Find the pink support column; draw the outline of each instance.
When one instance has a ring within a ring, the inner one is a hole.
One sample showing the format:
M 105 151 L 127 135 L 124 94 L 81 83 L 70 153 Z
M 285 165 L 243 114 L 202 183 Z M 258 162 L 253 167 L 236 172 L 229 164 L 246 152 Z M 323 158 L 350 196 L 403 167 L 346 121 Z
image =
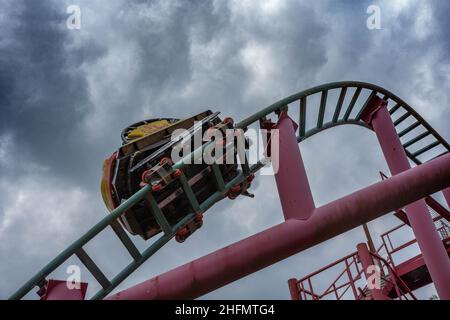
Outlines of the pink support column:
M 272 154 L 273 168 L 278 170 L 275 174 L 275 178 L 285 220 L 294 219 L 306 220 L 310 217 L 315 207 L 306 172 L 301 155 L 296 135 L 297 124 L 287 115 L 287 112 L 282 112 L 274 129 L 278 129 L 278 150 L 278 154 Z M 271 141 L 272 147 L 277 141 Z
M 372 256 L 371 256 L 367 246 L 365 243 L 361 243 L 357 245 L 357 250 L 360 261 L 362 265 L 363 271 L 367 281 L 370 277 L 374 275 L 373 274 L 369 272 L 369 268 L 375 266 Z M 382 288 L 374 288 L 370 289 L 374 300 L 390 300 L 389 298 L 382 293 Z M 368 282 L 368 287 L 369 285 L 369 280 Z M 379 282 L 381 283 L 381 279 Z M 377 275 L 380 276 L 382 275 Z
M 86 293 L 88 284 L 84 282 L 78 283 L 78 288 L 74 288 L 70 289 L 67 284 L 67 281 L 53 280 L 49 280 L 46 286 L 44 295 L 41 298 L 41 300 L 84 300 Z
M 436 288 L 437 292 L 441 299 L 450 299 L 450 261 L 444 246 L 440 239 L 426 205 L 425 201 L 422 199 L 407 205 L 405 210 L 432 279 Z M 362 116 L 363 120 L 373 127 L 378 139 L 389 168 L 392 175 L 396 175 L 411 168 L 405 152 L 397 133 L 387 108 L 387 103 L 376 95 L 369 104 L 366 110 Z
M 302 300 L 300 293 L 298 288 L 297 279 L 293 278 L 288 280 L 288 284 L 291 297 L 291 300 Z
M 447 203 L 448 208 L 450 211 L 450 188 L 446 188 L 448 189 L 444 189 L 442 192 Z

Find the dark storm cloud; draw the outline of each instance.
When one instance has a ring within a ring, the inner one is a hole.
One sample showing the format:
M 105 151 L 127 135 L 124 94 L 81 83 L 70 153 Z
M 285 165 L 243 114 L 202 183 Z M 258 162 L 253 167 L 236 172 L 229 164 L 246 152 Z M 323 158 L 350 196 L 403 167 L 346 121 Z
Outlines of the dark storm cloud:
M 366 10 L 371 1 L 266 2 L 258 1 L 78 1 L 83 13 L 81 31 L 69 31 L 65 26 L 65 9 L 72 1 L 10 1 L 0 15 L 0 38 L 0 250 L 0 274 L 14 274 L 1 280 L 0 297 L 6 296 L 61 249 L 104 215 L 105 210 L 97 190 L 102 159 L 118 146 L 120 130 L 130 123 L 146 118 L 165 116 L 184 117 L 211 107 L 238 120 L 283 97 L 319 83 L 340 80 L 367 80 L 386 87 L 408 100 L 424 101 L 421 111 L 428 111 L 425 106 L 439 101 L 436 114 L 447 111 L 449 79 L 444 76 L 449 54 L 446 32 L 448 7 L 445 1 L 426 2 L 432 9 L 432 32 L 419 37 L 417 25 L 423 6 L 419 0 L 395 12 L 391 1 L 377 1 L 382 10 L 382 30 L 372 32 L 366 28 Z M 173 241 L 121 285 L 122 289 L 283 221 L 273 177 L 261 177 L 253 187 L 256 198 L 221 202 L 209 211 L 203 229 L 181 246 Z M 358 128 L 339 128 L 302 143 L 301 147 L 316 202 L 320 205 L 378 180 L 377 171 L 386 168 L 372 133 Z M 355 230 L 208 295 L 213 298 L 289 298 L 285 280 L 293 276 L 301 276 L 354 250 L 355 243 L 364 240 L 360 230 Z M 103 237 L 92 249 L 95 260 L 109 271 L 128 262 L 128 256 L 116 253 L 112 237 Z M 413 93 L 420 83 L 434 88 L 432 101 L 428 91 L 421 92 L 418 99 Z M 430 76 L 423 76 L 423 66 L 437 61 L 434 52 L 439 52 L 440 66 L 426 69 Z M 373 224 L 375 230 L 384 230 L 393 221 L 383 219 Z M 432 124 L 447 129 L 444 117 L 429 119 Z
M 438 42 L 442 45 L 443 49 L 442 54 L 443 62 L 449 63 L 450 55 L 450 36 L 449 32 L 450 28 L 450 22 L 448 18 L 450 14 L 450 3 L 447 1 L 434 1 L 432 8 L 433 20 L 433 33 L 432 37 L 434 41 Z
M 97 7 L 92 14 L 86 14 L 84 20 L 94 23 L 89 32 L 103 34 L 97 41 L 109 49 L 99 64 L 90 64 L 87 71 L 94 94 L 94 116 L 88 120 L 98 131 L 89 138 L 99 144 L 108 145 L 110 150 L 117 142 L 117 132 L 130 123 L 146 118 L 164 116 L 185 117 L 209 108 L 216 109 L 234 117 L 242 117 L 302 87 L 301 82 L 312 82 L 316 71 L 326 63 L 325 48 L 321 40 L 327 31 L 326 24 L 317 19 L 318 13 L 308 6 L 293 1 L 284 6 L 273 16 L 274 22 L 270 25 L 260 9 L 242 13 L 229 2 L 203 2 L 195 3 L 180 1 L 158 2 L 133 1 L 124 3 L 114 2 L 112 12 L 101 13 Z M 262 82 L 256 71 L 265 69 L 267 62 L 277 66 Z M 251 61 L 255 57 L 244 58 L 248 52 L 259 54 L 260 44 L 267 53 L 263 60 Z M 300 24 L 291 23 L 297 18 L 294 12 L 303 12 Z M 271 90 L 263 90 L 266 85 L 271 85 Z M 103 155 L 110 151 L 104 148 Z
M 58 3 L 22 3 L 8 19 L 15 21 L 9 32 L 13 43 L 4 49 L 10 52 L 2 58 L 3 75 L 10 87 L 3 90 L 10 96 L 3 108 L 12 114 L 2 124 L 2 132 L 11 134 L 15 144 L 7 150 L 19 155 L 22 166 L 27 166 L 34 162 L 50 170 L 32 178 L 40 187 L 40 193 L 30 194 L 35 186 L 25 179 L 6 180 L 3 194 L 7 219 L 3 223 L 2 239 L 8 239 L 1 248 L 2 256 L 12 256 L 13 248 L 7 243 L 20 242 L 24 255 L 10 258 L 5 270 L 18 269 L 24 259 L 27 245 L 33 242 L 48 249 L 27 257 L 35 262 L 18 274 L 2 289 L 9 293 L 20 279 L 29 275 L 61 248 L 61 244 L 87 228 L 100 215 L 91 213 L 102 206 L 97 193 L 85 195 L 98 186 L 99 165 L 103 157 L 117 145 L 117 134 L 124 125 L 144 117 L 167 115 L 184 116 L 200 111 L 206 106 L 218 106 L 225 113 L 240 116 L 273 101 L 257 96 L 245 97 L 250 84 L 267 85 L 267 82 L 260 83 L 254 68 L 263 70 L 268 59 L 259 61 L 260 65 L 243 65 L 242 52 L 260 41 L 270 52 L 281 70 L 274 79 L 282 89 L 275 89 L 273 96 L 280 97 L 291 90 L 282 87 L 287 84 L 292 88 L 297 86 L 290 68 L 304 71 L 303 78 L 314 75 L 314 70 L 325 62 L 322 45 L 313 41 L 325 33 L 325 24 L 316 22 L 313 10 L 305 6 L 286 7 L 275 17 L 280 21 L 266 28 L 266 18 L 257 10 L 251 15 L 231 12 L 230 3 L 214 4 L 209 2 L 193 5 L 187 2 L 137 2 L 115 3 L 117 12 L 104 12 L 94 8 L 92 15 L 85 11 L 82 31 L 89 35 L 71 33 L 64 29 L 65 18 L 64 7 Z M 280 217 L 265 219 L 256 219 L 256 211 L 245 218 L 239 216 L 239 212 L 249 210 L 241 203 L 236 203 L 237 207 L 222 205 L 218 208 L 232 214 L 228 218 L 222 214 L 210 218 L 209 229 L 219 230 L 213 238 L 209 232 L 191 243 L 189 249 L 173 258 L 173 246 L 158 259 L 151 261 L 159 267 L 152 269 L 162 271 L 226 244 L 230 238 L 237 239 L 249 235 L 256 226 L 261 229 L 279 221 Z M 27 202 L 36 202 L 40 196 L 47 200 L 40 202 L 40 210 L 30 211 L 29 204 L 16 202 L 12 190 L 7 189 L 7 184 L 21 190 Z M 298 28 L 289 22 L 295 18 L 289 11 L 305 10 L 304 28 Z M 119 62 L 131 55 L 136 68 L 126 68 Z M 39 220 L 42 227 L 47 223 L 51 229 L 46 232 L 36 230 Z M 73 189 L 81 179 L 85 182 L 81 193 Z M 109 241 L 101 242 L 99 252 L 107 252 Z M 210 246 L 198 247 L 198 241 L 204 242 L 209 239 Z M 58 179 L 59 183 L 43 183 L 47 178 Z M 48 242 L 58 234 L 64 240 Z M 28 126 L 27 136 L 18 134 Z M 293 44 L 298 41 L 305 44 L 299 48 Z M 17 105 L 28 112 L 18 112 Z M 273 211 L 280 211 L 277 201 Z M 51 140 L 51 144 L 43 145 L 44 140 Z M 57 189 L 67 190 L 67 196 L 62 193 Z M 90 132 L 90 120 L 95 126 Z M 16 84 L 23 80 L 22 89 Z M 290 41 L 284 42 L 282 37 L 288 37 Z M 251 228 L 241 222 L 253 224 Z M 65 222 L 63 229 L 58 221 Z M 282 19 L 285 13 L 290 19 Z M 99 262 L 105 258 L 100 254 Z M 62 203 L 57 207 L 54 201 Z M 85 27 L 91 23 L 92 29 Z M 86 39 L 96 39 L 86 43 Z
M 93 25 L 102 29 L 108 35 L 97 41 L 113 49 L 108 52 L 104 60 L 118 61 L 116 68 L 103 78 L 104 86 L 93 84 L 100 99 L 95 101 L 96 114 L 93 121 L 108 123 L 100 134 L 101 139 L 108 139 L 125 126 L 140 119 L 163 115 L 167 116 L 186 117 L 213 105 L 208 103 L 215 98 L 205 98 L 209 95 L 214 96 L 214 92 L 208 92 L 208 88 L 200 88 L 198 93 L 201 99 L 186 99 L 180 98 L 193 81 L 195 68 L 193 46 L 194 38 L 204 44 L 222 37 L 228 43 L 221 55 L 223 57 L 217 69 L 213 70 L 206 76 L 215 79 L 220 78 L 222 82 L 215 85 L 223 91 L 232 92 L 245 90 L 245 81 L 249 74 L 236 58 L 237 52 L 244 42 L 238 36 L 230 33 L 229 11 L 225 3 L 220 10 L 216 10 L 212 2 L 191 3 L 187 1 L 165 2 L 131 1 L 117 5 L 115 10 L 120 13 L 105 17 L 104 25 Z M 89 67 L 93 83 L 97 81 L 97 72 L 102 75 L 102 65 L 98 66 L 94 64 Z M 131 66 L 125 70 L 120 64 L 124 59 Z M 121 87 L 120 92 L 113 92 L 112 87 Z M 234 96 L 240 97 L 241 93 L 229 96 L 230 100 Z M 112 38 L 113 45 L 108 38 L 110 34 Z M 98 17 L 95 12 L 90 18 Z
M 15 164 L 22 169 L 33 162 L 51 169 L 57 175 L 63 174 L 69 165 L 78 172 L 83 166 L 77 166 L 78 160 L 82 162 L 78 146 L 82 144 L 83 135 L 78 126 L 90 112 L 90 103 L 85 79 L 79 68 L 82 63 L 89 63 L 100 54 L 97 46 L 89 44 L 80 49 L 68 50 L 71 40 L 65 27 L 66 13 L 48 1 L 15 1 L 15 9 L 8 16 L 2 32 L 7 41 L 0 45 L 0 104 L 1 115 L 0 122 L 0 135 L 8 134 L 13 136 L 15 148 Z
M 191 62 L 195 67 L 194 77 L 187 87 L 189 94 L 173 98 L 180 104 L 187 102 L 194 109 L 200 106 L 213 106 L 226 114 L 237 118 L 246 116 L 282 97 L 296 91 L 307 83 L 313 83 L 317 71 L 326 64 L 326 49 L 322 40 L 328 29 L 325 22 L 320 20 L 318 12 L 307 5 L 297 2 L 285 2 L 272 12 L 267 12 L 246 2 L 227 3 L 222 5 L 214 11 L 219 18 L 215 35 L 211 36 L 209 19 L 201 22 L 193 28 L 190 35 L 194 52 L 198 52 L 200 56 L 191 55 Z
M 144 7 L 151 10 L 152 6 L 148 2 L 138 1 L 130 6 L 130 11 L 126 18 L 127 23 L 130 27 L 124 30 L 125 35 L 134 35 L 132 40 L 136 43 L 138 56 L 141 62 L 139 71 L 133 78 L 133 87 L 138 94 L 132 100 L 137 108 L 153 114 L 161 113 L 175 116 L 186 115 L 202 111 L 206 104 L 199 101 L 197 106 L 190 101 L 181 101 L 177 99 L 192 80 L 193 72 L 192 42 L 194 37 L 205 44 L 223 36 L 230 40 L 225 48 L 223 64 L 228 67 L 227 74 L 233 77 L 235 81 L 226 81 L 234 86 L 226 90 L 238 89 L 238 83 L 245 88 L 246 71 L 238 63 L 230 63 L 239 47 L 244 45 L 237 35 L 235 41 L 226 33 L 229 26 L 229 9 L 224 5 L 220 6 L 222 10 L 215 12 L 213 2 L 200 2 L 194 3 L 187 1 L 170 3 L 163 21 L 150 17 L 142 17 L 136 21 L 132 20 Z M 219 73 L 223 72 L 223 68 L 210 71 Z

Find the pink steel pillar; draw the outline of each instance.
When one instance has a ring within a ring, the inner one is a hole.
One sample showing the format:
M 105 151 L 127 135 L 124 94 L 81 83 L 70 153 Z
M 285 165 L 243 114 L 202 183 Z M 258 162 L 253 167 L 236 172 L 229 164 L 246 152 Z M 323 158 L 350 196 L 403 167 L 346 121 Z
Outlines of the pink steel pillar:
M 406 205 L 406 213 L 414 233 L 428 269 L 437 291 L 441 299 L 450 300 L 450 261 L 444 246 L 439 237 L 432 219 L 428 211 L 425 201 L 422 199 Z M 411 168 L 405 152 L 397 133 L 387 108 L 387 102 L 376 96 L 370 102 L 366 110 L 362 116 L 363 120 L 373 127 L 392 175 L 396 175 Z
M 75 288 L 71 289 L 67 286 L 67 281 L 55 280 L 50 279 L 46 286 L 44 295 L 41 298 L 41 300 L 84 300 L 86 293 L 88 284 L 84 282 L 78 283 L 79 288 Z
M 300 293 L 298 288 L 297 279 L 293 278 L 288 280 L 288 284 L 290 292 L 291 298 L 291 300 L 302 300 Z
M 447 203 L 447 205 L 450 211 L 450 188 L 447 188 L 442 191 L 442 192 Z
M 373 274 L 369 273 L 368 270 L 371 266 L 375 266 L 372 256 L 371 256 L 367 246 L 365 243 L 361 243 L 357 245 L 357 247 L 358 255 L 361 262 L 364 273 L 367 281 Z M 375 288 L 371 289 L 372 294 L 372 298 L 375 300 L 390 300 L 389 298 L 382 293 L 382 289 L 380 288 Z M 380 276 L 382 275 L 377 275 Z
M 278 154 L 271 154 L 272 158 L 274 169 L 278 170 L 275 174 L 275 178 L 285 220 L 294 219 L 306 220 L 310 217 L 315 207 L 306 172 L 301 155 L 296 135 L 297 124 L 288 116 L 286 111 L 282 111 L 280 115 L 279 119 L 274 129 L 278 129 L 279 137 L 278 141 L 271 141 L 272 146 L 278 142 Z

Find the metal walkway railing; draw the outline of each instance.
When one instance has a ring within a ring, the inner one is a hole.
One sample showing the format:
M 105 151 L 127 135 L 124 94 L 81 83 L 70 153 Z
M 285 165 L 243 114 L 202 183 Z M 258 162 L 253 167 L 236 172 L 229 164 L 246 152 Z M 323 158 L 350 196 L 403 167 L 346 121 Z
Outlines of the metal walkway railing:
M 294 286 L 298 293 L 298 300 L 320 300 L 329 298 L 333 295 L 336 300 L 342 300 L 350 289 L 355 300 L 360 300 L 371 297 L 371 290 L 365 285 L 361 288 L 365 283 L 362 278 L 363 270 L 359 260 L 358 252 L 354 252 L 342 258 L 292 283 L 290 286 Z M 380 286 L 387 297 L 393 289 L 396 294 L 392 294 L 400 300 L 417 300 L 414 295 L 392 266 L 383 258 L 379 255 L 371 252 L 374 261 L 381 265 L 386 267 L 385 270 L 381 269 L 380 280 Z M 343 269 L 325 290 L 321 291 L 314 289 L 313 279 L 320 274 L 340 265 L 344 265 Z
M 298 280 L 294 279 L 289 280 L 289 287 L 298 290 L 298 299 L 303 300 L 316 300 L 327 299 L 333 297 L 337 300 L 348 298 L 347 293 L 351 289 L 352 295 L 355 300 L 360 300 L 366 298 L 370 298 L 371 292 L 367 287 L 362 276 L 363 270 L 359 260 L 358 252 L 354 252 L 305 276 Z M 391 235 L 402 228 L 409 227 L 405 222 L 387 231 L 380 235 L 382 243 L 377 249 L 370 253 L 376 263 L 380 266 L 382 287 L 386 295 L 391 293 L 391 297 L 401 299 L 417 299 L 412 291 L 404 281 L 399 274 L 397 267 L 405 262 L 397 263 L 394 260 L 394 255 L 399 254 L 404 250 L 418 242 L 414 239 L 394 246 Z M 340 266 L 343 267 L 331 283 L 322 291 L 316 288 L 313 280 L 318 279 L 318 276 Z M 440 235 L 442 241 L 448 241 L 449 229 L 442 216 L 438 215 L 434 219 L 435 222 L 441 221 L 441 226 L 436 229 Z

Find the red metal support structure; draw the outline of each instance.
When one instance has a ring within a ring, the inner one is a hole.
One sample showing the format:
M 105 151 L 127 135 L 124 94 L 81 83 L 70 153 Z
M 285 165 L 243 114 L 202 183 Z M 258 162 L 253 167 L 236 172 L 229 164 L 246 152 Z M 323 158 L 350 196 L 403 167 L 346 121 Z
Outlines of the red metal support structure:
M 355 280 L 352 275 L 350 267 L 351 267 L 347 260 L 345 260 L 345 264 L 346 268 L 345 270 L 348 278 L 349 284 L 352 290 L 353 295 L 356 300 L 357 297 L 357 292 L 355 284 Z M 338 299 L 339 297 L 336 291 L 336 295 Z M 357 265 L 355 261 L 355 265 L 357 269 Z M 333 287 L 336 288 L 335 284 Z M 357 272 L 359 272 L 358 270 Z
M 450 188 L 447 188 L 442 191 L 442 192 L 447 203 L 448 208 L 450 211 Z
M 361 243 L 357 245 L 357 247 L 358 255 L 361 262 L 364 274 L 368 283 L 369 283 L 368 279 L 374 275 L 369 272 L 370 267 L 373 267 L 375 264 L 370 253 L 366 244 L 365 243 Z M 373 300 L 391 300 L 383 294 L 382 291 L 381 287 L 379 288 L 371 288 L 372 296 Z M 381 277 L 381 274 L 379 274 L 378 277 Z M 381 278 L 379 282 L 380 284 L 381 282 Z
M 375 292 L 375 296 L 382 292 L 384 298 L 404 300 L 417 300 L 413 292 L 433 282 L 421 254 L 411 257 L 403 250 L 418 242 L 415 238 L 409 241 L 393 244 L 390 237 L 404 228 L 410 228 L 408 224 L 403 223 L 380 235 L 383 243 L 377 250 L 367 250 L 367 246 L 361 244 L 357 245 L 358 250 L 299 279 L 290 279 L 289 288 L 297 288 L 302 299 L 306 300 L 311 299 L 318 300 L 327 299 L 334 293 L 337 300 L 346 299 L 345 294 L 349 288 L 353 289 L 354 300 L 376 299 L 369 284 L 373 284 L 373 274 L 365 284 L 359 282 L 355 285 L 361 278 L 361 274 L 374 262 L 380 266 L 381 270 L 386 269 L 380 275 L 380 292 Z M 311 294 L 314 290 L 310 284 L 321 275 L 345 263 L 345 267 L 324 291 L 315 289 L 315 295 Z M 450 240 L 447 226 L 444 222 L 438 230 L 450 256 Z M 432 219 L 436 222 L 445 220 L 441 215 Z M 398 253 L 400 260 L 396 262 L 392 259 L 393 255 Z M 358 264 L 364 265 L 360 272 Z M 356 270 L 350 270 L 353 264 Z M 291 295 L 292 299 L 297 299 L 295 295 Z M 363 284 L 364 288 L 357 287 Z M 366 274 L 366 279 L 370 276 Z
M 429 271 L 432 278 L 438 294 L 441 299 L 450 300 L 450 262 L 446 251 L 440 239 L 426 205 L 425 200 L 419 200 L 406 205 L 406 213 Z M 394 126 L 387 107 L 387 102 L 377 96 L 374 96 L 365 111 L 361 118 L 367 123 L 373 127 L 392 175 L 396 175 L 411 168 L 409 161 Z
M 274 129 L 278 129 L 279 136 L 278 141 L 273 141 L 270 143 L 278 143 L 279 147 L 279 151 L 276 156 L 272 158 L 273 166 L 277 170 L 275 177 L 277 187 L 282 207 L 285 220 L 294 219 L 307 220 L 311 215 L 315 207 L 311 190 L 309 184 L 306 172 L 297 140 L 296 133 L 297 124 L 288 116 L 286 111 L 282 111 L 280 115 L 279 119 Z
M 49 280 L 42 289 L 43 289 L 43 293 L 40 300 L 84 300 L 86 293 L 88 284 L 83 282 L 76 284 L 79 286 L 76 288 L 69 288 L 67 281 L 53 280 Z M 74 286 L 76 283 L 72 283 Z
M 302 300 L 302 298 L 298 289 L 297 283 L 297 279 L 296 279 L 293 278 L 288 280 L 289 291 L 290 289 L 291 300 Z
M 372 185 L 325 205 L 315 209 L 313 215 L 306 221 L 290 219 L 287 221 L 188 263 L 135 286 L 110 296 L 109 299 L 193 299 L 205 294 L 275 263 L 304 250 L 377 218 L 394 210 L 450 186 L 450 154 L 447 154 L 385 180 Z
M 358 299 L 360 296 L 357 291 L 356 282 L 361 278 L 362 270 L 359 270 L 357 258 L 358 256 L 356 251 L 344 257 L 333 263 L 323 267 L 309 275 L 298 280 L 294 278 L 288 281 L 288 284 L 290 289 L 295 287 L 299 292 L 299 296 L 300 300 L 309 300 L 308 298 L 315 300 L 321 300 L 334 294 L 337 301 L 340 300 L 345 293 L 351 288 L 355 299 Z M 337 266 L 345 263 L 345 268 L 323 292 L 320 292 L 321 290 L 314 291 L 312 284 L 312 278 L 319 274 Z M 292 300 L 299 300 L 296 296 L 291 294 Z M 305 283 L 309 284 L 305 289 Z M 355 272 L 351 269 L 354 267 Z

